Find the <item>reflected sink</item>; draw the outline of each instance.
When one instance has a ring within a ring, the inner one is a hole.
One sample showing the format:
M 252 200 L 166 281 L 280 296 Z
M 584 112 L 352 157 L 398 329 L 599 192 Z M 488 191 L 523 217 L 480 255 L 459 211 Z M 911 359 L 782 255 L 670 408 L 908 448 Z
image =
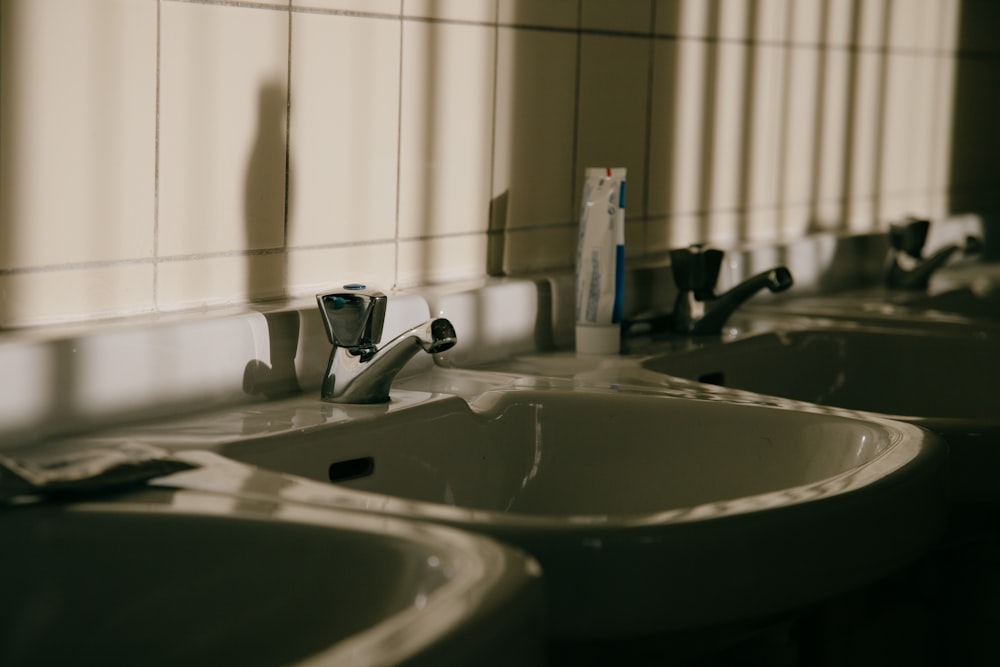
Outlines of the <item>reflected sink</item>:
M 377 417 L 235 439 L 218 447 L 219 453 L 246 463 L 327 483 L 325 497 L 314 496 L 313 502 L 439 522 L 485 533 L 526 549 L 542 563 L 552 636 L 559 641 L 659 636 L 762 619 L 808 605 L 880 577 L 921 554 L 940 531 L 943 450 L 935 437 L 911 426 L 830 409 L 804 411 L 611 391 L 526 389 L 487 392 L 467 400 L 453 395 L 399 408 L 382 408 Z M 304 399 L 286 403 L 285 410 L 300 415 L 308 404 Z M 351 406 L 359 415 L 376 407 Z
M 993 478 L 1000 465 L 1000 334 L 961 329 L 925 331 L 866 328 L 817 328 L 759 335 L 731 342 L 652 358 L 643 363 L 646 368 L 677 377 L 774 396 L 832 406 L 877 412 L 939 431 L 951 445 L 954 491 L 960 498 L 973 499 L 984 493 L 995 495 Z
M 153 490 L 130 493 L 113 501 L 0 506 L 0 566 L 5 574 L 0 622 L 0 664 L 9 665 L 322 665 L 326 666 L 510 664 L 508 658 L 536 664 L 542 655 L 538 632 L 532 662 L 530 625 L 523 620 L 534 616 L 539 584 L 522 555 L 494 542 L 447 529 L 357 514 L 248 501 L 203 492 Z

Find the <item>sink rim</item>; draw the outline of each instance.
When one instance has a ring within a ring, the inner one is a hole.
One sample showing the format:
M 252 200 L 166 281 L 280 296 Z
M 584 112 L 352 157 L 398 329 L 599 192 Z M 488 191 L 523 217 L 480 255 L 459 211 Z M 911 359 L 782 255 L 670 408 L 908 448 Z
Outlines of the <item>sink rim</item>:
M 930 292 L 887 291 L 883 288 L 831 293 L 787 295 L 764 301 L 747 303 L 742 310 L 746 316 L 780 321 L 788 319 L 811 320 L 834 320 L 837 326 L 846 326 L 901 327 L 913 328 L 930 332 L 974 329 L 992 331 L 1000 331 L 1000 318 L 984 317 L 946 307 L 935 307 L 934 302 L 961 294 L 976 297 L 975 290 L 966 286 L 956 286 L 952 288 Z
M 44 503 L 28 502 L 23 508 L 64 513 L 68 522 L 91 514 L 156 516 L 179 520 L 178 530 L 184 530 L 184 521 L 210 519 L 258 522 L 263 531 L 270 525 L 298 525 L 344 533 L 386 548 L 425 554 L 429 567 L 445 574 L 444 580 L 427 594 L 421 606 L 410 604 L 358 632 L 348 635 L 292 664 L 321 665 L 394 664 L 438 651 L 452 641 L 460 642 L 459 652 L 475 650 L 464 636 L 470 627 L 481 627 L 485 622 L 495 627 L 537 614 L 530 609 L 539 596 L 531 591 L 539 588 L 540 568 L 535 560 L 522 552 L 481 534 L 453 529 L 448 526 L 287 501 L 275 496 L 257 496 L 230 492 L 241 484 L 241 479 L 225 479 L 239 471 L 202 452 L 190 452 L 189 461 L 206 467 L 158 478 L 150 487 L 136 489 L 121 495 Z M 281 481 L 278 475 L 264 471 L 252 471 L 258 481 L 269 477 Z M 2 508 L 3 512 L 18 512 L 18 505 Z M 440 565 L 430 565 L 434 558 Z
M 935 431 L 954 431 L 958 429 L 987 430 L 1000 429 L 1000 415 L 976 415 L 912 414 L 896 411 L 886 411 L 873 408 L 839 408 L 805 400 L 786 397 L 780 394 L 732 386 L 716 386 L 694 379 L 652 368 L 650 365 L 669 357 L 683 357 L 686 353 L 708 350 L 708 346 L 695 350 L 670 351 L 644 355 L 638 364 L 646 371 L 668 378 L 682 387 L 705 390 L 723 400 L 747 400 L 765 405 L 788 402 L 801 405 L 807 411 L 812 406 L 845 410 L 873 420 L 880 419 L 899 424 L 909 424 Z M 779 325 L 768 331 L 759 331 L 727 341 L 713 343 L 710 347 L 724 352 L 734 346 L 746 346 L 786 337 L 835 336 L 856 337 L 861 336 L 953 339 L 957 346 L 966 343 L 971 335 L 975 339 L 996 343 L 1000 350 L 1000 328 L 976 327 L 969 329 L 962 327 L 899 328 L 889 325 L 883 327 L 873 323 L 827 322 L 796 319 Z
M 443 524 L 482 533 L 513 544 L 538 558 L 545 572 L 544 583 L 557 618 L 549 618 L 550 632 L 559 637 L 615 635 L 624 632 L 674 632 L 726 622 L 739 622 L 760 613 L 778 613 L 834 595 L 887 574 L 924 551 L 940 535 L 945 495 L 936 491 L 943 485 L 946 451 L 940 438 L 918 427 L 858 412 L 812 406 L 790 412 L 813 412 L 859 419 L 868 428 L 878 427 L 894 438 L 893 445 L 867 465 L 798 489 L 771 492 L 770 504 L 755 496 L 701 506 L 697 512 L 687 508 L 625 516 L 593 516 L 572 520 L 565 516 L 543 516 L 468 509 L 362 491 L 289 475 L 288 492 L 298 501 Z M 691 557 L 703 561 L 716 562 L 712 582 L 728 585 L 714 599 L 727 601 L 705 609 L 704 597 L 676 567 Z M 670 582 L 645 585 L 628 607 L 589 609 L 587 600 L 614 599 L 635 583 L 636 575 Z M 770 588 L 765 602 L 739 589 L 749 580 Z M 807 565 L 828 574 L 818 581 L 799 570 Z M 617 395 L 611 390 L 578 387 L 573 391 Z M 777 563 L 793 570 L 763 573 L 759 570 Z M 810 532 L 819 522 L 825 526 L 822 541 Z M 581 577 L 588 582 L 586 600 L 579 599 Z M 739 407 L 756 410 L 787 410 L 753 404 Z M 529 397 L 531 389 L 502 390 Z M 559 390 L 545 387 L 535 392 L 544 395 Z M 856 546 L 860 540 L 866 543 L 860 553 Z M 624 558 L 620 567 L 606 568 Z
M 347 510 L 410 521 L 430 522 L 486 535 L 510 543 L 534 556 L 544 569 L 543 585 L 550 610 L 547 628 L 552 637 L 606 637 L 640 633 L 678 632 L 778 613 L 829 597 L 882 576 L 924 551 L 940 534 L 944 503 L 934 491 L 939 487 L 947 454 L 939 437 L 916 427 L 858 412 L 804 405 L 793 408 L 794 413 L 814 411 L 860 419 L 869 430 L 877 424 L 900 439 L 879 462 L 895 466 L 891 474 L 865 479 L 874 468 L 861 468 L 840 493 L 831 488 L 823 498 L 785 495 L 772 507 L 706 508 L 703 513 L 661 511 L 622 518 L 595 517 L 585 520 L 472 510 L 403 499 L 260 469 L 224 457 L 218 449 L 225 442 L 328 431 L 354 416 L 363 421 L 391 411 L 423 406 L 447 412 L 470 397 L 444 394 L 394 389 L 392 405 L 331 407 L 312 396 L 299 396 L 225 413 L 207 413 L 180 425 L 180 436 L 162 428 L 121 430 L 91 439 L 143 440 L 170 450 L 181 459 L 219 462 L 238 471 L 230 480 L 257 474 L 280 475 L 284 485 L 276 495 L 284 502 Z M 619 384 L 615 378 L 588 382 L 575 379 L 527 378 L 512 384 L 508 378 L 489 389 L 527 397 L 534 388 L 540 394 L 584 392 L 720 402 L 718 396 L 660 385 Z M 179 472 L 158 482 L 214 489 L 210 479 L 193 480 L 190 472 Z M 273 501 L 274 493 L 255 493 L 243 483 L 226 491 Z M 714 570 L 710 580 L 683 571 L 689 561 Z M 769 591 L 767 599 L 744 589 L 748 581 Z M 718 588 L 710 604 L 701 586 L 707 581 Z M 820 540 L 812 532 L 819 517 L 825 528 Z M 825 572 L 819 579 L 801 569 L 806 567 Z M 446 368 L 443 381 L 450 382 L 453 371 Z M 774 409 L 753 403 L 754 410 Z M 853 546 L 865 540 L 864 550 Z M 614 602 L 627 597 L 628 605 Z
M 911 424 L 864 412 L 810 404 L 773 405 L 755 401 L 740 401 L 728 396 L 657 390 L 649 387 L 629 387 L 619 391 L 595 387 L 578 386 L 572 389 L 521 387 L 490 390 L 468 401 L 455 396 L 475 414 L 486 404 L 499 400 L 504 407 L 552 398 L 572 400 L 581 394 L 604 397 L 609 400 L 668 401 L 679 409 L 685 401 L 717 405 L 720 409 L 737 413 L 745 410 L 772 414 L 779 420 L 785 415 L 798 419 L 813 413 L 817 418 L 837 420 L 849 428 L 854 425 L 876 431 L 886 442 L 885 449 L 863 464 L 815 481 L 744 496 L 655 511 L 614 514 L 545 514 L 470 508 L 357 489 L 335 484 L 323 484 L 325 500 L 343 508 L 384 513 L 393 516 L 441 522 L 467 529 L 484 523 L 517 531 L 610 531 L 721 519 L 763 511 L 776 511 L 861 490 L 897 474 L 906 474 L 908 469 L 936 456 L 941 443 L 935 436 Z M 241 465 L 237 450 L 245 443 L 262 444 L 272 440 L 297 437 L 295 431 L 278 431 L 247 440 L 233 440 L 214 449 L 216 453 Z M 428 410 L 427 418 L 433 417 L 438 411 L 450 412 L 459 404 L 447 400 L 410 403 L 401 410 Z M 319 428 L 334 438 L 339 424 L 330 424 Z

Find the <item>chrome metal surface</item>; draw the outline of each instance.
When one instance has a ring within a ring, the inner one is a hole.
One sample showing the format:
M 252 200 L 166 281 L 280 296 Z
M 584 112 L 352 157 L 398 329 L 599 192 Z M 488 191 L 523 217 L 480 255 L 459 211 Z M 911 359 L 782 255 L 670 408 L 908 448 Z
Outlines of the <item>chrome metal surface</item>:
M 379 403 L 388 401 L 391 384 L 398 373 L 419 350 L 433 354 L 452 348 L 457 341 L 454 326 L 445 318 L 434 318 L 413 327 L 379 348 L 385 314 L 386 298 L 383 293 L 352 285 L 339 292 L 317 295 L 317 300 L 330 341 L 333 345 L 320 395 L 324 401 L 343 403 Z
M 696 335 L 718 335 L 726 321 L 734 311 L 758 292 L 765 288 L 772 292 L 780 292 L 790 287 L 793 283 L 792 275 L 786 267 L 777 267 L 751 277 L 717 297 L 714 291 L 723 253 L 717 250 L 705 249 L 700 244 L 671 252 L 671 265 L 678 292 L 672 316 L 672 326 L 675 332 Z

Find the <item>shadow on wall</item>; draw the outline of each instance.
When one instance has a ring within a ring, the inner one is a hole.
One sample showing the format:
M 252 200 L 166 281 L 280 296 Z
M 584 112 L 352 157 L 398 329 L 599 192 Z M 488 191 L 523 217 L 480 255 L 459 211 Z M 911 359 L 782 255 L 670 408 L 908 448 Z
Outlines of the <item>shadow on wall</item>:
M 246 297 L 251 302 L 285 295 L 288 285 L 288 262 L 287 258 L 288 220 L 286 201 L 289 160 L 286 148 L 286 114 L 288 106 L 288 90 L 282 82 L 268 81 L 261 86 L 258 98 L 258 122 L 254 143 L 247 166 L 244 199 L 244 217 L 246 236 Z M 298 312 L 294 311 L 264 312 L 268 332 L 270 364 L 254 358 L 244 369 L 243 389 L 246 394 L 276 398 L 300 391 L 295 366 L 300 325 Z M 282 240 L 279 246 L 272 245 L 277 237 Z
M 985 223 L 985 256 L 991 259 L 1000 259 L 1000 131 L 997 121 L 1000 116 L 1000 51 L 996 47 L 996 32 L 1000 25 L 1000 6 L 992 0 L 966 0 L 961 3 L 958 36 L 952 123 L 952 149 L 950 169 L 950 213 L 981 213 Z
M 22 85 L 15 56 L 18 52 L 19 37 L 24 35 L 17 30 L 19 3 L 3 2 L 0 6 L 0 148 L 0 238 L 0 329 L 5 328 L 11 317 L 10 304 L 16 295 L 12 293 L 11 279 L 4 273 L 11 268 L 14 258 L 11 250 L 17 245 L 16 227 L 14 223 L 19 215 L 18 206 L 17 167 L 20 150 L 18 134 L 15 130 L 20 121 L 15 91 Z
M 497 71 L 494 128 L 494 189 L 487 230 L 487 274 L 495 276 L 572 268 L 576 253 L 576 215 L 579 193 L 573 193 L 573 183 L 586 165 L 579 165 L 576 143 L 581 67 L 581 34 L 575 27 L 539 25 L 537 4 L 531 0 L 517 0 L 508 6 L 497 33 Z M 579 22 L 579 7 L 573 19 Z
M 287 287 L 284 240 L 287 239 L 285 201 L 286 177 L 286 112 L 288 100 L 286 85 L 276 81 L 268 81 L 261 86 L 258 97 L 258 123 L 253 146 L 248 162 L 245 179 L 244 202 L 244 219 L 247 245 L 246 296 L 250 301 L 281 296 Z M 274 246 L 274 239 L 281 239 L 280 245 Z

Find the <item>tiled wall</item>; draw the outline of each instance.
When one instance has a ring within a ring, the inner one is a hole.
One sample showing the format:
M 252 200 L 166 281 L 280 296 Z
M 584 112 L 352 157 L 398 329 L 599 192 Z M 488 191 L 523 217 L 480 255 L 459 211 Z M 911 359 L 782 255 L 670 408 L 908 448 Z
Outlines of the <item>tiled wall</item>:
M 148 0 L 0 0 L 0 325 L 13 326 L 299 295 L 345 280 L 361 280 L 388 288 L 572 267 L 581 173 L 587 165 L 628 166 L 628 257 L 643 258 L 698 240 L 723 245 L 801 237 L 813 230 L 866 231 L 908 212 L 933 216 L 994 205 L 996 141 L 999 5 L 989 0 Z

